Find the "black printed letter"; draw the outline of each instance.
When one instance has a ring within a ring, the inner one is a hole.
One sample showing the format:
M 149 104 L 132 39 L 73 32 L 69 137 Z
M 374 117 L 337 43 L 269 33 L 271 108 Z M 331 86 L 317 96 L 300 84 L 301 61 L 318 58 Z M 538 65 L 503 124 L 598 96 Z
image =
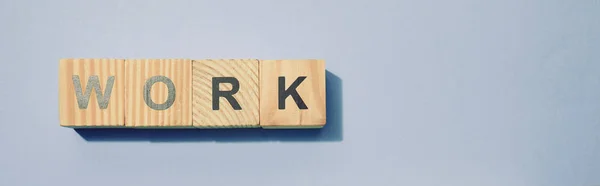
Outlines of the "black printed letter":
M 301 97 L 299 95 L 296 89 L 306 78 L 306 76 L 301 76 L 297 78 L 287 90 L 285 88 L 285 77 L 281 76 L 280 75 L 278 85 L 279 83 L 279 89 L 278 94 L 279 99 L 278 101 L 279 109 L 285 109 L 285 100 L 290 94 L 297 105 L 299 109 L 308 109 Z
M 235 110 L 242 110 L 242 109 L 237 101 L 233 96 L 233 95 L 239 91 L 239 82 L 236 78 L 232 77 L 213 77 L 212 80 L 212 104 L 213 110 L 219 110 L 219 97 L 223 97 L 227 99 L 234 109 Z M 228 91 L 220 91 L 219 86 L 220 83 L 230 83 L 232 86 L 232 90 Z

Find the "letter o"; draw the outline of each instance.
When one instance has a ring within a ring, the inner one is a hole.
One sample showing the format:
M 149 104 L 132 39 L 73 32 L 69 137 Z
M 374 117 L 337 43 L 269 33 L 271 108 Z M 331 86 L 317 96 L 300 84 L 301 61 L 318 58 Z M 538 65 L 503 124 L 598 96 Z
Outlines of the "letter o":
M 153 76 L 147 80 L 144 89 L 144 94 L 143 94 L 146 105 L 155 110 L 165 110 L 171 107 L 173 104 L 175 100 L 176 95 L 176 91 L 174 83 L 168 78 L 164 76 Z M 168 90 L 168 95 L 167 99 L 164 103 L 160 104 L 155 103 L 152 99 L 150 95 L 151 89 L 153 85 L 158 82 L 162 82 L 163 83 L 167 86 Z

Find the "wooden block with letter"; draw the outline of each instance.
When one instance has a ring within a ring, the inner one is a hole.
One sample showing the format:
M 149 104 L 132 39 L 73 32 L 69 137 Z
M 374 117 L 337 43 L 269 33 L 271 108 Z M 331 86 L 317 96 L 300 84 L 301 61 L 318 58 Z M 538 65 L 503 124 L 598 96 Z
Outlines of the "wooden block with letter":
M 254 59 L 226 59 L 222 60 L 195 60 L 192 62 L 193 74 L 192 86 L 193 90 L 193 123 L 194 127 L 205 128 L 220 128 L 233 127 L 238 128 L 259 127 L 259 71 L 258 60 Z
M 192 111 L 191 107 L 192 103 L 191 74 L 191 60 L 185 59 L 132 59 L 126 61 L 126 102 L 127 100 L 125 121 L 127 127 L 192 127 Z
M 320 128 L 324 126 L 326 122 L 325 71 L 325 61 L 321 60 L 260 60 L 260 125 L 264 128 Z
M 61 59 L 59 66 L 59 117 L 61 126 L 70 127 L 120 127 L 124 126 L 125 112 L 125 87 L 124 60 L 114 59 Z

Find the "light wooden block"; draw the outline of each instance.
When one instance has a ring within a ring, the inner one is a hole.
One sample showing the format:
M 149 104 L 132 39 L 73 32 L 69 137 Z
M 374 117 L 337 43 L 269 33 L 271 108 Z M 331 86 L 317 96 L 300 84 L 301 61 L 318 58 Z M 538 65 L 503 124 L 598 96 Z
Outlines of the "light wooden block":
M 259 71 L 258 60 L 254 59 L 224 59 L 222 60 L 195 60 L 192 62 L 193 70 L 193 78 L 192 82 L 193 94 L 193 123 L 194 127 L 205 128 L 230 128 L 228 127 L 240 128 L 259 127 Z M 229 94 L 231 96 L 219 96 L 219 90 Z M 233 88 L 235 84 L 236 89 Z
M 119 127 L 124 126 L 125 112 L 125 65 L 124 60 L 112 59 L 61 59 L 59 66 L 59 117 L 61 126 L 70 127 Z
M 324 126 L 326 122 L 325 65 L 325 60 L 260 60 L 260 125 L 264 128 L 320 128 Z M 304 78 L 296 88 L 297 95 L 303 102 L 306 108 L 301 107 L 300 100 L 296 101 L 295 100 L 290 87 L 295 81 L 299 81 Z M 285 97 L 285 99 L 281 99 L 284 104 L 285 108 L 280 108 L 280 95 Z M 283 82 L 283 87 L 279 86 L 279 81 Z
M 126 102 L 127 100 L 125 122 L 127 127 L 192 127 L 192 111 L 191 66 L 191 60 L 185 59 L 132 59 L 126 61 L 126 66 L 127 70 L 126 75 Z

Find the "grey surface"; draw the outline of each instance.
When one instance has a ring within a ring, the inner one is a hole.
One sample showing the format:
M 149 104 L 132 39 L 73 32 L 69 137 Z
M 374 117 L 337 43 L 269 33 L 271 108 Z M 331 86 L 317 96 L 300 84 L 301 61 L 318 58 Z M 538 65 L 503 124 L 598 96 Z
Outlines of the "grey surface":
M 0 96 L 3 100 L 0 106 L 0 185 L 84 185 L 88 186 L 129 185 L 344 185 L 527 185 L 588 186 L 600 184 L 600 4 L 597 0 L 585 1 L 528 0 L 488 1 L 463 0 L 453 1 L 174 1 L 63 1 L 4 1 L 0 2 Z M 328 73 L 328 116 L 334 125 L 322 131 L 287 131 L 267 132 L 250 129 L 227 131 L 218 130 L 194 131 L 186 130 L 162 131 L 78 131 L 58 126 L 58 59 L 70 57 L 159 58 L 250 58 L 283 59 L 317 58 L 326 60 Z

